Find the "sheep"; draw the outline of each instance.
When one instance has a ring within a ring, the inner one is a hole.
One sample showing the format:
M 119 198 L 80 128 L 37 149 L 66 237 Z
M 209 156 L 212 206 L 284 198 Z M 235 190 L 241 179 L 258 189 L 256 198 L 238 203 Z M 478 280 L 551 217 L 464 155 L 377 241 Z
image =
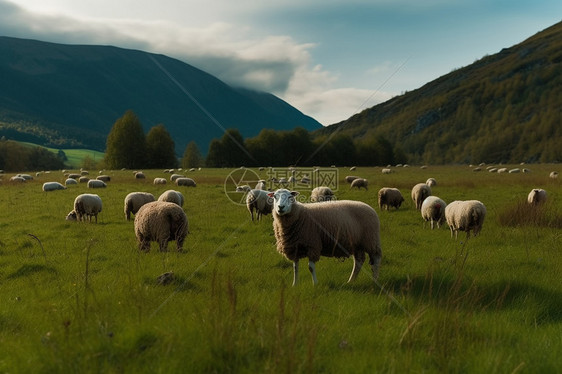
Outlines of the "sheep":
M 382 174 L 390 174 L 392 173 L 392 169 L 388 168 L 383 168 L 381 171 Z
M 77 183 L 77 181 L 75 179 L 69 178 L 65 180 L 65 185 L 76 185 Z
M 31 180 L 33 180 L 33 177 L 31 175 L 27 174 L 17 174 L 17 176 L 22 178 L 26 180 L 26 181 Z
M 558 177 L 558 172 L 556 171 L 552 171 L 549 175 L 550 178 L 553 179 L 557 179 Z
M 259 180 L 256 185 L 255 188 L 255 189 L 262 190 L 266 190 L 266 181 L 264 180 Z
M 538 205 L 543 203 L 546 202 L 547 198 L 547 193 L 544 189 L 540 189 L 536 188 L 538 189 L 533 189 L 528 195 L 528 196 L 527 200 L 529 204 L 534 205 Z
M 144 204 L 155 201 L 155 198 L 153 194 L 145 192 L 131 192 L 125 197 L 124 202 L 124 213 L 127 221 L 130 221 L 130 217 L 131 213 L 136 215 L 138 211 Z
M 153 184 L 166 184 L 167 182 L 167 180 L 165 178 L 157 177 L 158 178 L 154 178 Z
M 346 182 L 350 184 L 356 179 L 361 178 L 357 176 L 346 176 L 345 179 Z
M 273 201 L 268 195 L 268 191 L 261 190 L 257 189 L 253 189 L 247 193 L 246 200 L 246 205 L 249 212 L 250 212 L 252 221 L 254 221 L 254 209 L 256 212 L 256 218 L 258 221 L 261 220 L 262 215 L 267 215 L 272 212 L 272 207 Z
M 72 173 L 71 173 L 66 177 L 69 178 L 77 180 L 82 176 L 80 174 Z
M 352 181 L 350 189 L 351 188 L 357 188 L 360 190 L 361 188 L 365 188 L 365 190 L 368 190 L 368 181 L 367 179 L 359 178 Z
M 236 192 L 243 192 L 245 193 L 250 191 L 251 189 L 251 187 L 247 185 L 236 186 Z
M 136 180 L 137 179 L 144 179 L 146 178 L 144 173 L 141 171 L 139 171 L 134 174 Z
M 428 178 L 426 182 L 426 183 L 429 187 L 433 187 L 437 185 L 437 183 L 435 179 L 433 178 Z
M 174 181 L 178 178 L 182 178 L 186 176 L 185 175 L 177 174 L 172 174 L 170 177 L 170 181 L 172 182 L 176 182 Z
M 59 190 L 63 190 L 67 188 L 60 183 L 58 182 L 45 182 L 42 187 L 42 190 L 46 192 L 51 191 Z
M 378 195 L 378 204 L 380 209 L 386 208 L 387 211 L 392 207 L 399 209 L 404 199 L 401 193 L 397 188 L 384 187 L 379 190 Z
M 108 175 L 100 175 L 95 178 L 98 180 L 100 180 L 104 182 L 109 182 L 111 179 L 112 178 Z
M 431 195 L 431 187 L 424 183 L 417 183 L 412 189 L 411 193 L 411 197 L 415 204 L 417 210 L 421 210 L 421 207 L 423 202 L 427 197 Z
M 522 171 L 518 168 L 514 168 L 512 169 L 511 169 L 507 172 L 510 173 L 519 173 Z
M 172 190 L 168 190 L 164 192 L 159 196 L 158 201 L 171 202 L 176 204 L 182 207 L 184 203 L 184 198 L 182 194 L 178 191 Z
M 473 237 L 479 234 L 482 228 L 486 214 L 486 208 L 483 203 L 477 200 L 469 200 L 467 201 L 454 201 L 447 205 L 445 209 L 445 217 L 451 232 L 451 238 L 455 233 L 455 239 L 458 238 L 458 231 L 465 231 L 467 234 L 467 240 L 469 239 L 471 230 L 473 233 Z
M 280 189 L 267 195 L 274 198 L 273 209 L 273 225 L 277 248 L 278 252 L 293 262 L 293 287 L 298 283 L 298 265 L 301 258 L 308 258 L 313 284 L 317 284 L 315 265 L 322 255 L 326 257 L 347 258 L 353 255 L 354 265 L 348 282 L 353 281 L 357 277 L 368 253 L 374 281 L 378 278 L 379 270 L 382 254 L 380 239 L 380 221 L 374 209 L 365 203 L 351 200 L 333 201 L 320 204 L 303 204 L 295 201 L 298 192 Z
M 319 202 L 330 201 L 334 199 L 334 194 L 332 190 L 328 187 L 324 186 L 320 186 L 314 188 L 311 193 L 310 200 L 312 202 Z
M 90 188 L 103 188 L 107 187 L 106 183 L 100 180 L 92 179 L 87 182 L 87 187 Z
M 441 224 L 445 219 L 445 209 L 447 205 L 443 200 L 436 196 L 428 196 L 423 202 L 421 208 L 421 215 L 424 220 L 424 226 L 426 221 L 430 221 L 432 231 L 434 228 L 434 221 L 439 229 Z
M 91 179 L 89 177 L 85 176 L 81 176 L 78 181 L 80 182 L 78 183 L 89 183 L 87 182 Z
M 102 200 L 98 195 L 94 194 L 81 194 L 76 197 L 74 203 L 74 210 L 69 213 L 67 217 L 67 221 L 73 214 L 75 218 L 74 220 L 81 221 L 92 221 L 92 215 L 95 219 L 96 224 L 97 222 L 97 216 L 102 210 Z
M 89 171 L 85 170 L 81 170 L 80 174 L 83 176 L 89 175 Z
M 11 182 L 17 182 L 22 183 L 26 182 L 26 179 L 20 176 L 16 175 L 14 177 L 13 175 L 10 179 Z
M 139 250 L 147 252 L 150 250 L 150 241 L 156 241 L 159 245 L 160 251 L 166 251 L 169 241 L 175 240 L 177 251 L 181 253 L 184 240 L 189 232 L 187 216 L 181 207 L 174 203 L 159 201 L 154 201 L 143 205 L 139 210 L 135 216 L 134 223 L 134 230 L 139 246 Z
M 178 187 L 179 186 L 196 187 L 196 182 L 191 178 L 184 177 L 180 177 L 175 179 L 175 183 Z

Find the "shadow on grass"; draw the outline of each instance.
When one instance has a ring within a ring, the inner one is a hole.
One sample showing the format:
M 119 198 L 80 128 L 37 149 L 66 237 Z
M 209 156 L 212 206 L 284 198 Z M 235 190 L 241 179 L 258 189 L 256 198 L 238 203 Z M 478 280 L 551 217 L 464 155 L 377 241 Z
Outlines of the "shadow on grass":
M 21 277 L 26 277 L 36 273 L 44 272 L 54 274 L 58 273 L 56 269 L 50 266 L 38 264 L 28 264 L 22 266 L 16 271 L 6 277 L 9 279 L 15 279 Z

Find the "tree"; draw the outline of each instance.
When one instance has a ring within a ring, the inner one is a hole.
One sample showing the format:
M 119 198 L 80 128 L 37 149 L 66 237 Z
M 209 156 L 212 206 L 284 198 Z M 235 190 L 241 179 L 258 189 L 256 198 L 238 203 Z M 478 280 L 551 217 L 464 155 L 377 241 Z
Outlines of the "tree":
M 133 111 L 129 110 L 115 122 L 107 138 L 106 148 L 105 163 L 106 167 L 110 169 L 129 168 L 129 169 L 138 168 L 142 168 L 146 166 L 146 157 L 147 151 L 145 135 L 140 121 Z
M 147 155 L 147 168 L 175 168 L 177 164 L 177 159 L 175 153 L 175 145 L 169 133 L 163 124 L 160 124 L 151 128 L 146 137 Z
M 183 156 L 181 164 L 184 169 L 196 168 L 202 166 L 203 162 L 203 158 L 196 143 L 192 140 L 186 147 Z
M 243 137 L 237 129 L 228 129 L 220 140 L 214 138 L 210 144 L 206 162 L 207 167 L 239 167 L 248 164 L 251 160 L 255 162 L 245 146 Z

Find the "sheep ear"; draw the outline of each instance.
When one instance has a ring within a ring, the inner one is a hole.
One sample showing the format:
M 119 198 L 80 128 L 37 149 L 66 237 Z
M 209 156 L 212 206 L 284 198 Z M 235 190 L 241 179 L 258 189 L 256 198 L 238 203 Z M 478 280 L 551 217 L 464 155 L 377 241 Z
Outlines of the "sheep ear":
M 297 191 L 291 191 L 291 195 L 294 197 L 298 196 L 299 194 L 299 192 Z

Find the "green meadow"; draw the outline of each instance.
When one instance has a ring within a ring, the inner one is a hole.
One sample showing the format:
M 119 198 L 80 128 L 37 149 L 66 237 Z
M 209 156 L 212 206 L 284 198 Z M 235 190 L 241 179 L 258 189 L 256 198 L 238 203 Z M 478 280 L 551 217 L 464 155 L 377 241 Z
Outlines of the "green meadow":
M 319 284 L 315 287 L 302 260 L 299 285 L 292 287 L 292 264 L 276 252 L 271 215 L 253 223 L 245 206 L 233 203 L 243 198 L 231 187 L 240 181 L 240 172 L 227 169 L 205 169 L 184 173 L 198 182 L 195 188 L 153 185 L 152 178 L 171 176 L 159 170 L 145 170 L 146 180 L 135 180 L 131 171 L 104 171 L 112 178 L 105 189 L 88 190 L 84 183 L 51 193 L 40 190 L 44 181 L 65 181 L 61 171 L 52 171 L 20 185 L 9 181 L 10 174 L 2 175 L 0 193 L 0 372 L 13 373 L 388 373 L 416 372 L 505 373 L 551 373 L 562 369 L 562 181 L 548 176 L 561 165 L 534 164 L 514 167 L 528 167 L 532 172 L 515 174 L 474 172 L 467 165 L 394 168 L 395 173 L 382 175 L 381 168 L 338 169 L 336 198 L 361 200 L 373 206 L 380 217 L 383 257 L 378 282 L 371 280 L 367 265 L 354 283 L 346 284 L 354 261 L 322 258 L 316 265 Z M 167 252 L 159 252 L 154 242 L 149 253 L 139 253 L 131 221 L 124 220 L 123 199 L 131 191 L 147 191 L 157 196 L 171 187 L 184 193 L 190 232 L 180 253 L 171 242 Z M 432 192 L 446 201 L 476 199 L 486 204 L 487 214 L 481 234 L 468 240 L 463 232 L 453 240 L 446 224 L 432 231 L 411 202 L 410 189 L 430 176 L 438 181 Z M 66 214 L 73 209 L 74 198 L 80 193 L 97 193 L 104 202 L 97 224 L 65 221 Z M 398 187 L 406 200 L 399 210 L 380 211 L 376 194 L 381 187 Z M 545 205 L 534 209 L 525 203 L 528 192 L 535 187 L 546 189 L 550 198 Z M 357 175 L 369 179 L 369 190 L 351 190 L 343 180 L 346 175 Z M 166 271 L 175 274 L 170 284 L 160 284 L 156 279 Z M 253 170 L 262 178 L 268 178 L 267 171 Z

